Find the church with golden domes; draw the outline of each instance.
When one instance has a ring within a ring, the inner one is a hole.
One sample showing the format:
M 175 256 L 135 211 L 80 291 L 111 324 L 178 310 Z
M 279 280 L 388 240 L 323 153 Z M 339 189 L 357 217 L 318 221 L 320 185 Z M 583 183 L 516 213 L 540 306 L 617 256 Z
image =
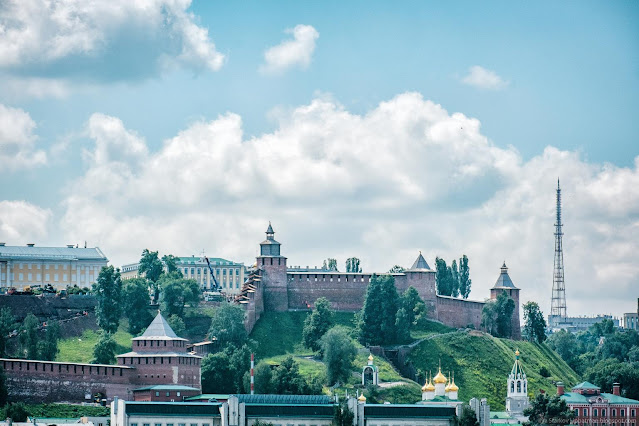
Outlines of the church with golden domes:
M 451 376 L 450 381 L 442 372 L 440 366 L 437 374 L 433 377 L 428 379 L 422 388 L 422 400 L 417 404 L 450 405 L 455 406 L 459 416 L 461 414 L 461 407 L 463 403 L 458 398 L 459 387 L 455 384 L 454 377 Z

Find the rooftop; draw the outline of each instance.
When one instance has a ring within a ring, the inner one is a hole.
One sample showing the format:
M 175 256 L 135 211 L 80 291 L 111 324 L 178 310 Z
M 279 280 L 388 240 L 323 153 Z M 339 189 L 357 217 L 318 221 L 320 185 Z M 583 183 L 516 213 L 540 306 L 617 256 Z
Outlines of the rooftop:
M 133 391 L 155 390 L 160 391 L 174 390 L 179 391 L 198 391 L 200 390 L 192 387 L 180 385 L 156 385 L 154 386 L 150 386 L 134 389 Z
M 135 341 L 138 340 L 187 340 L 177 336 L 163 316 L 158 311 L 157 315 L 141 336 L 131 339 Z
M 410 271 L 431 271 L 430 267 L 427 263 L 421 252 L 420 252 L 417 258 L 409 270 Z
M 508 274 L 508 269 L 504 261 L 501 271 L 501 272 L 493 288 L 498 289 L 518 289 L 513 283 L 511 279 Z
M 304 405 L 313 404 L 333 404 L 333 400 L 329 396 L 323 395 L 289 395 L 267 394 L 257 394 L 253 395 L 247 394 L 238 394 L 235 395 L 240 403 L 255 404 L 285 404 L 289 405 L 293 404 L 297 405 L 300 404 Z
M 598 395 L 583 395 L 579 393 L 575 392 L 566 392 L 560 397 L 568 403 L 579 404 L 590 404 L 591 399 L 600 397 L 606 400 L 611 404 L 615 405 L 616 404 L 639 404 L 639 401 L 607 393 L 601 393 Z
M 93 260 L 106 262 L 108 260 L 98 247 L 92 248 L 60 247 L 41 247 L 35 246 L 0 246 L 0 258 L 26 259 L 74 260 Z

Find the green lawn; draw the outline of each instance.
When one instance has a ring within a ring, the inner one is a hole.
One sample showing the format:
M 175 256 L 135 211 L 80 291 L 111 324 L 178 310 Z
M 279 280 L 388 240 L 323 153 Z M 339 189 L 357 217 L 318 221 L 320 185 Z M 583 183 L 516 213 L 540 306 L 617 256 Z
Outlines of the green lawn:
M 55 361 L 68 362 L 89 363 L 93 357 L 93 349 L 99 338 L 98 332 L 91 330 L 85 330 L 80 337 L 69 338 L 60 340 L 58 344 L 59 352 Z M 119 329 L 114 336 L 117 344 L 116 354 L 125 353 L 131 351 L 131 338 L 133 337 L 127 330 L 128 325 L 126 320 L 121 320 Z

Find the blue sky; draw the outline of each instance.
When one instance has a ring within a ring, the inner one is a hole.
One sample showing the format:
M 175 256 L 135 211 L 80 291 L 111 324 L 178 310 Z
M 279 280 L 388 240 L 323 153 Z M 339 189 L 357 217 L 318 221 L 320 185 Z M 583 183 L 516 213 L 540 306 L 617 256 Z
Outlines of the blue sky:
M 2 3 L 0 26 L 6 36 L 0 43 L 0 167 L 1 192 L 0 240 L 22 245 L 29 238 L 48 244 L 64 244 L 66 239 L 88 239 L 103 248 L 115 264 L 129 262 L 145 247 L 171 251 L 206 251 L 249 263 L 268 218 L 290 237 L 299 264 L 321 263 L 322 258 L 354 252 L 379 271 L 398 262 L 411 263 L 416 250 L 449 258 L 469 250 L 477 261 L 478 299 L 482 299 L 507 254 L 529 284 L 531 297 L 544 299 L 552 266 L 552 180 L 565 178 L 567 216 L 573 219 L 574 258 L 566 254 L 567 274 L 592 281 L 593 292 L 621 279 L 623 290 L 608 302 L 606 312 L 618 312 L 615 303 L 637 297 L 633 284 L 639 276 L 639 265 L 627 254 L 635 248 L 639 209 L 637 190 L 639 83 L 639 7 L 638 2 L 409 2 L 398 4 L 375 2 L 178 2 L 124 3 L 95 1 L 79 7 L 61 0 L 50 10 L 33 1 Z M 186 195 L 149 199 L 139 194 L 171 192 L 154 173 L 153 166 L 177 175 Z M 213 229 L 203 232 L 196 224 L 212 211 L 229 229 L 226 236 Z M 516 250 L 486 247 L 485 228 L 493 228 L 492 244 L 528 248 Z M 584 314 L 599 309 L 587 293 L 577 306 Z M 110 235 L 110 226 L 131 227 L 119 240 Z M 141 222 L 162 224 L 159 233 L 143 232 Z M 375 178 L 390 171 L 395 190 Z M 387 239 L 387 247 L 369 247 L 372 236 Z M 324 205 L 304 194 L 303 189 L 314 190 Z M 307 244 L 310 234 L 329 241 Z M 517 211 L 524 205 L 533 205 L 537 213 Z M 249 197 L 260 206 L 246 211 Z M 591 250 L 580 251 L 585 240 L 591 242 Z M 389 128 L 388 140 L 375 140 Z M 389 157 L 378 164 L 374 155 Z

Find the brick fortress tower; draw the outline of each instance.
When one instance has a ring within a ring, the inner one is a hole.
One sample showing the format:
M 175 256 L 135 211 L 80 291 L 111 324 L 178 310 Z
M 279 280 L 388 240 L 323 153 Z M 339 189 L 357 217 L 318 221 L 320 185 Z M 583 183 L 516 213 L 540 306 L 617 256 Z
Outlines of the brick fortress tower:
M 515 302 L 515 308 L 512 317 L 512 338 L 517 340 L 521 338 L 520 320 L 519 311 L 520 307 L 519 298 L 519 288 L 515 287 L 511 279 L 508 274 L 508 268 L 504 262 L 501 268 L 501 273 L 491 291 L 491 299 L 496 299 L 499 294 L 503 291 Z
M 136 369 L 137 378 L 133 378 L 134 382 L 146 385 L 187 385 L 201 390 L 201 357 L 188 352 L 186 348 L 187 340 L 183 338 L 178 337 L 160 313 L 158 314 L 142 335 L 132 339 L 132 352 L 127 353 L 117 356 L 118 365 L 132 367 Z
M 257 257 L 257 267 L 262 270 L 263 278 L 262 282 L 264 287 L 264 309 L 267 311 L 287 311 L 289 307 L 288 299 L 287 276 L 287 258 L 280 255 L 280 250 L 281 244 L 274 239 L 274 231 L 269 221 L 269 225 L 266 232 L 266 240 L 260 243 L 260 256 Z

